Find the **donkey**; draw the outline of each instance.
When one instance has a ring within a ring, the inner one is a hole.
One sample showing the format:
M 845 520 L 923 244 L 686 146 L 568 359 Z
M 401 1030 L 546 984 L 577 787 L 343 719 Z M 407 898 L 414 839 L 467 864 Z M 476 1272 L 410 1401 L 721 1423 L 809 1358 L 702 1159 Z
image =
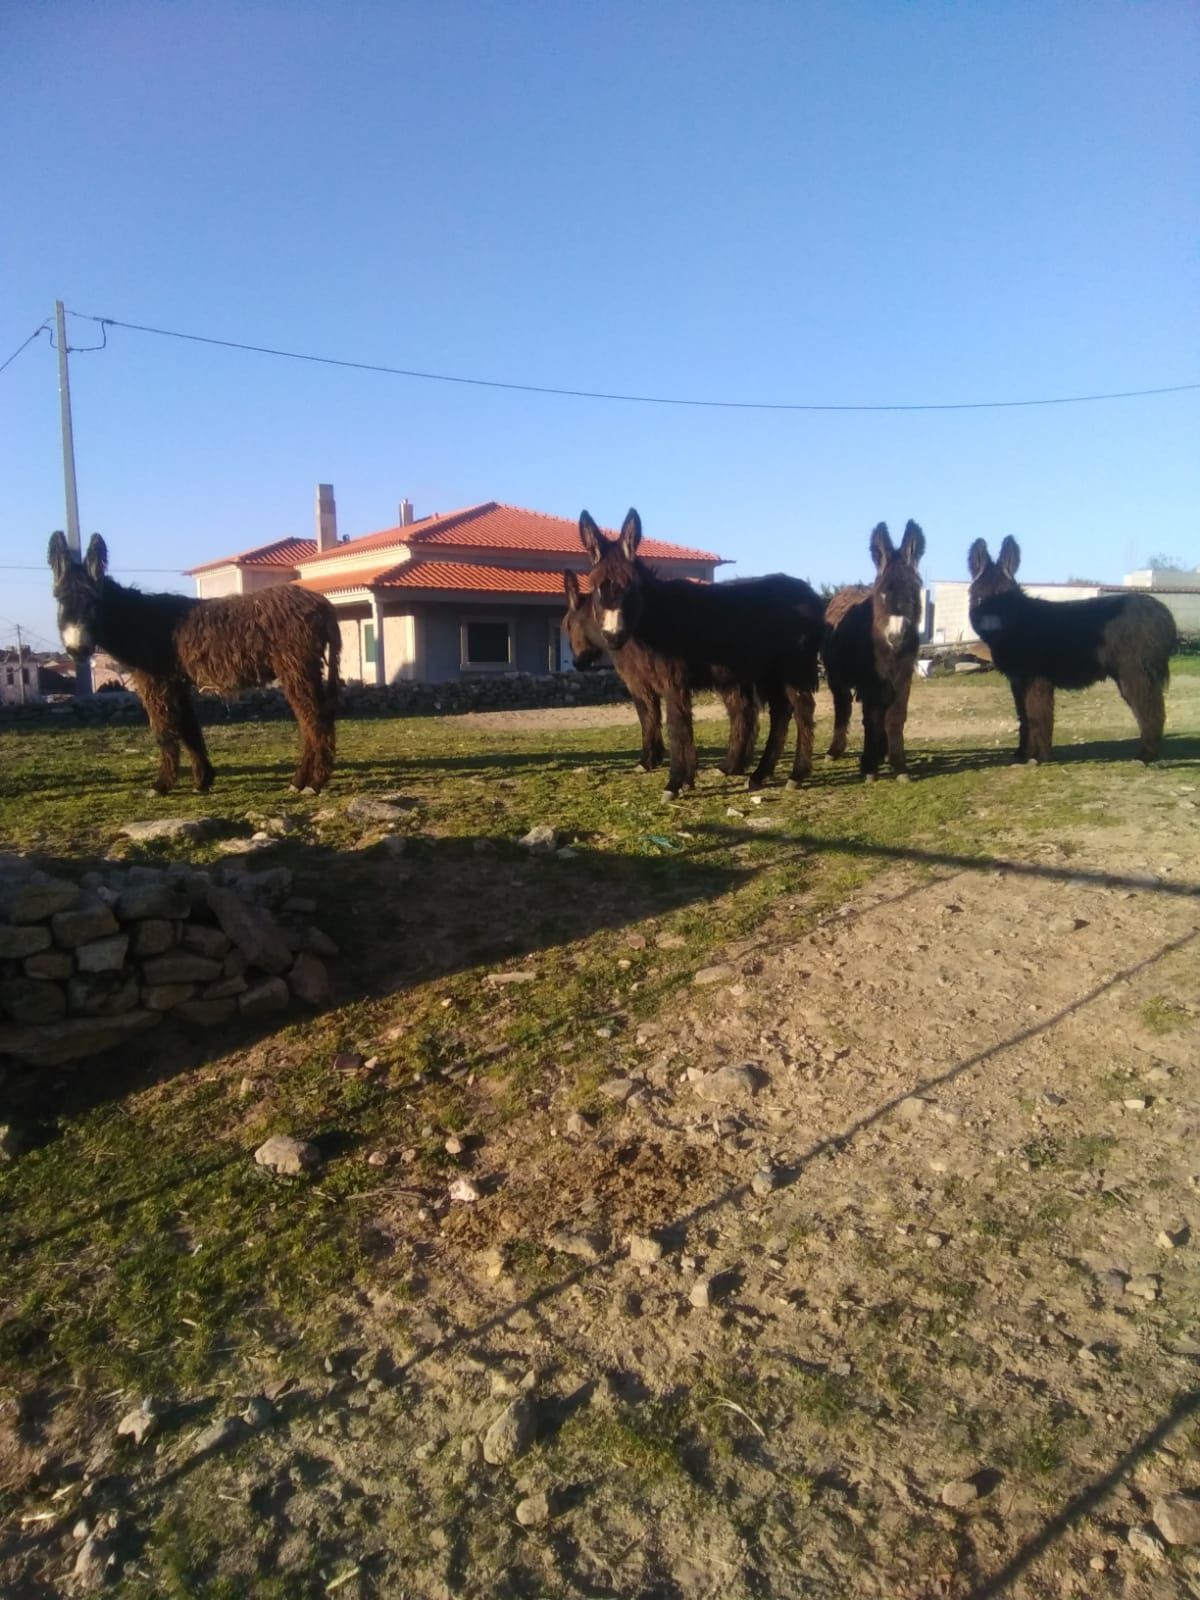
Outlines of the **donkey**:
M 993 663 L 1009 679 L 1019 723 L 1018 763 L 1047 761 L 1052 745 L 1055 688 L 1078 689 L 1111 677 L 1136 720 L 1140 732 L 1139 757 L 1152 763 L 1160 752 L 1165 717 L 1164 692 L 1169 680 L 1169 658 L 1179 643 L 1175 621 L 1168 608 L 1149 594 L 1121 593 L 1074 601 L 1049 601 L 1028 596 L 1014 579 L 1020 560 L 1020 546 L 1008 535 L 993 563 L 984 539 L 976 539 L 967 554 L 970 575 L 969 614 L 972 627 L 990 648 Z
M 859 769 L 865 781 L 874 781 L 885 754 L 897 780 L 908 781 L 903 732 L 918 646 L 921 588 L 918 566 L 925 549 L 925 537 L 917 522 L 908 522 L 898 551 L 893 544 L 886 523 L 876 525 L 868 545 L 877 573 L 872 587 L 847 587 L 836 592 L 828 602 L 821 656 L 834 701 L 835 725 L 828 756 L 834 758 L 844 755 L 854 696 L 861 700 L 864 740 Z
M 576 670 L 588 670 L 606 653 L 632 698 L 642 731 L 641 767 L 650 772 L 661 765 L 664 757 L 662 733 L 662 698 L 671 693 L 670 674 L 679 668 L 632 639 L 610 652 L 592 615 L 575 572 L 564 569 L 563 576 L 568 608 L 563 623 Z M 726 775 L 743 775 L 754 751 L 757 732 L 757 705 L 752 684 L 737 685 L 716 668 L 711 684 L 722 696 L 730 721 L 728 751 L 719 768 Z M 683 685 L 681 692 L 690 695 L 690 688 L 703 686 L 697 683 Z
M 689 692 L 693 685 L 712 683 L 718 672 L 731 681 L 752 686 L 769 711 L 769 731 L 762 755 L 747 784 L 751 790 L 760 789 L 774 771 L 786 740 L 789 708 L 797 725 L 797 749 L 789 782 L 798 786 L 811 771 L 817 659 L 825 608 L 809 585 L 781 574 L 716 585 L 660 578 L 636 554 L 643 533 L 637 510 L 629 510 L 618 539 L 608 540 L 585 510 L 579 524 L 581 543 L 592 559 L 590 608 L 607 650 L 619 650 L 632 639 L 663 659 L 670 761 L 666 794 L 672 798 L 694 783 L 697 764 Z
M 202 600 L 170 594 L 144 594 L 107 577 L 108 554 L 104 538 L 94 533 L 82 563 L 71 551 L 62 532 L 52 534 L 48 555 L 58 607 L 58 625 L 65 646 L 74 659 L 87 659 L 99 646 L 128 667 L 160 749 L 159 773 L 153 786 L 161 795 L 170 792 L 177 779 L 181 740 L 190 755 L 196 791 L 207 792 L 215 779 L 191 694 L 191 685 L 228 692 L 278 680 L 300 727 L 302 748 L 292 787 L 317 791 L 330 779 L 335 753 L 335 710 L 339 686 L 340 630 L 335 611 L 326 598 L 286 584 L 248 595 Z

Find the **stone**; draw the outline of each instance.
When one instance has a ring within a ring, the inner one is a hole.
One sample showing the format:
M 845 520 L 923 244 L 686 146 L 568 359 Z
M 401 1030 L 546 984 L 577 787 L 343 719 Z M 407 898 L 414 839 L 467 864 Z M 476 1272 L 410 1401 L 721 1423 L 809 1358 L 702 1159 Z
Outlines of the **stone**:
M 133 934 L 132 950 L 135 958 L 142 959 L 168 952 L 174 945 L 176 940 L 176 925 L 171 921 L 160 919 L 147 919 L 140 922 Z
M 67 996 L 60 984 L 21 976 L 0 980 L 0 1011 L 17 1023 L 32 1025 L 53 1022 L 65 1016 L 67 1009 Z
M 58 912 L 78 906 L 83 893 L 77 884 L 35 870 L 16 874 L 6 873 L 0 876 L 0 922 L 20 924 L 41 922 Z
M 275 1135 L 266 1140 L 253 1154 L 256 1163 L 282 1175 L 295 1175 L 314 1170 L 321 1165 L 320 1151 L 314 1143 L 285 1135 Z
M 14 1160 L 23 1150 L 24 1142 L 19 1130 L 10 1123 L 0 1124 L 0 1162 Z
M 208 982 L 214 981 L 222 976 L 222 963 L 188 952 L 175 950 L 147 959 L 143 965 L 143 979 L 149 985 Z
M 208 903 L 224 932 L 250 963 L 278 976 L 291 966 L 293 957 L 286 940 L 269 912 L 260 907 L 248 905 L 232 890 L 209 886 Z
M 129 970 L 72 979 L 67 986 L 69 1012 L 90 1016 L 119 1014 L 136 1006 L 139 998 L 139 987 L 136 974 Z
M 568 1115 L 565 1125 L 565 1132 L 572 1137 L 582 1137 L 592 1132 L 595 1126 L 595 1120 L 582 1113 L 574 1110 Z
M 696 1093 L 703 1100 L 711 1104 L 722 1105 L 749 1104 L 765 1080 L 765 1075 L 758 1067 L 749 1064 L 740 1066 L 725 1066 L 703 1074 L 693 1084 Z
M 504 1465 L 522 1455 L 532 1441 L 536 1430 L 536 1408 L 529 1394 L 521 1394 L 508 1405 L 490 1425 L 483 1436 L 483 1458 L 489 1465 Z
M 74 971 L 74 959 L 68 952 L 45 949 L 25 958 L 23 965 L 25 976 L 40 980 L 54 980 L 61 981 L 69 978 Z
M 652 1236 L 635 1234 L 630 1236 L 629 1245 L 629 1255 L 632 1262 L 643 1265 L 653 1265 L 660 1261 L 664 1254 L 664 1245 Z
M 169 984 L 147 985 L 141 990 L 141 1001 L 144 1006 L 154 1011 L 168 1011 L 192 998 L 196 992 L 194 984 Z
M 522 1499 L 518 1504 L 515 1513 L 517 1522 L 524 1527 L 538 1526 L 547 1522 L 550 1517 L 550 1503 L 546 1493 L 540 1492 Z
M 547 1241 L 548 1246 L 557 1252 L 592 1262 L 600 1261 L 608 1244 L 603 1233 L 596 1230 L 583 1230 L 559 1229 L 550 1235 Z
M 237 1004 L 235 998 L 196 998 L 185 1001 L 178 1006 L 173 1014 L 192 1025 L 205 1026 L 220 1025 L 232 1019 L 237 1014 Z
M 152 1397 L 144 1397 L 139 1405 L 127 1412 L 117 1423 L 116 1430 L 118 1437 L 130 1437 L 134 1444 L 139 1446 L 157 1430 L 157 1426 L 165 1408 Z
M 456 1158 L 463 1154 L 465 1147 L 462 1139 L 455 1135 L 450 1135 L 445 1139 L 443 1147 L 447 1155 Z
M 80 945 L 75 949 L 75 959 L 80 973 L 105 973 L 117 971 L 123 966 L 128 952 L 129 938 L 127 934 L 117 934 Z
M 493 986 L 519 984 L 536 981 L 537 971 L 530 969 L 519 969 L 507 971 L 496 971 L 486 974 L 482 981 L 486 985 Z
M 732 980 L 736 975 L 733 967 L 727 964 L 716 964 L 698 970 L 693 976 L 692 981 L 695 986 L 707 986 Z
M 449 1198 L 453 1201 L 468 1204 L 477 1202 L 482 1196 L 482 1192 L 474 1181 L 466 1177 L 459 1177 L 452 1182 L 448 1189 Z
M 1150 1525 L 1136 1525 L 1129 1528 L 1127 1541 L 1130 1548 L 1140 1555 L 1155 1563 L 1164 1559 L 1166 1552 L 1164 1542 Z
M 556 850 L 558 843 L 558 836 L 555 829 L 548 825 L 543 824 L 532 827 L 519 841 L 519 845 L 535 854 L 550 854 Z
M 133 884 L 121 892 L 116 904 L 117 917 L 123 922 L 151 919 L 177 920 L 188 917 L 191 909 L 190 895 L 181 887 L 166 882 Z
M 194 1443 L 194 1455 L 203 1455 L 213 1453 L 231 1443 L 242 1435 L 244 1425 L 240 1417 L 231 1415 L 217 1419 L 199 1434 Z
M 202 991 L 201 998 L 205 1000 L 214 1000 L 235 998 L 246 992 L 249 986 L 245 978 L 239 975 L 221 979 L 204 987 Z
M 56 943 L 67 948 L 73 948 L 119 932 L 119 925 L 110 908 L 101 902 L 94 901 L 74 909 L 61 911 L 51 917 L 50 925 Z
M 412 808 L 412 801 L 401 803 L 400 798 L 394 800 L 364 796 L 359 796 L 350 800 L 346 807 L 346 815 L 354 821 L 376 823 L 396 823 L 403 820 L 405 811 Z
M 767 1166 L 756 1171 L 751 1180 L 751 1189 L 755 1196 L 763 1199 L 780 1187 L 782 1176 L 778 1169 L 772 1166 Z
M 242 1015 L 251 1017 L 281 1010 L 287 1007 L 290 996 L 287 983 L 280 977 L 270 977 L 248 988 L 237 999 L 237 1005 Z
M 328 970 L 319 957 L 302 951 L 296 958 L 288 974 L 288 982 L 292 992 L 296 997 L 311 1005 L 321 1005 L 327 1002 L 330 996 L 330 983 Z
M 633 1080 L 626 1077 L 617 1077 L 601 1083 L 596 1091 L 605 1098 L 617 1104 L 624 1104 L 635 1091 L 637 1087 Z
M 687 940 L 679 934 L 666 932 L 656 935 L 654 942 L 657 949 L 667 951 L 681 949 L 686 946 Z
M 163 1014 L 139 1008 L 113 1017 L 80 1017 L 23 1028 L 0 1027 L 0 1055 L 7 1054 L 36 1065 L 58 1065 L 100 1053 L 122 1042 L 131 1035 L 160 1023 Z
M 919 1097 L 909 1096 L 901 1100 L 896 1107 L 896 1114 L 903 1120 L 911 1122 L 917 1121 L 924 1115 L 927 1109 L 927 1102 Z
M 1124 1284 L 1124 1293 L 1147 1302 L 1152 1302 L 1158 1299 L 1161 1291 L 1160 1279 L 1155 1275 L 1143 1275 L 1131 1278 Z
M 1193 1494 L 1177 1492 L 1165 1495 L 1156 1500 L 1151 1509 L 1153 1520 L 1159 1532 L 1168 1544 L 1174 1546 L 1191 1546 L 1200 1545 L 1200 1498 Z
M 264 1394 L 250 1397 L 245 1408 L 241 1414 L 241 1420 L 248 1428 L 255 1429 L 268 1425 L 276 1416 L 276 1409 Z
M 716 1305 L 727 1299 L 734 1287 L 734 1275 L 727 1272 L 699 1276 L 693 1284 L 688 1297 L 692 1306 L 699 1309 L 706 1309 Z
M 1139 1112 L 1147 1109 L 1149 1102 L 1148 1097 L 1138 1096 L 1132 1096 L 1124 1099 L 1122 1103 L 1125 1109 L 1134 1112 Z
M 121 835 L 136 842 L 153 842 L 167 840 L 200 839 L 219 832 L 225 825 L 220 818 L 165 818 L 127 823 L 119 830 Z
M 1190 1229 L 1186 1223 L 1175 1222 L 1160 1230 L 1156 1237 L 1156 1245 L 1162 1249 L 1171 1250 L 1185 1246 L 1190 1238 Z
M 340 948 L 333 939 L 316 926 L 310 926 L 307 931 L 305 941 L 305 948 L 312 953 L 327 958 L 336 957 L 340 952 Z
M 979 1486 L 972 1479 L 950 1481 L 943 1486 L 940 1497 L 943 1504 L 953 1509 L 962 1509 L 979 1498 Z
M 231 941 L 228 935 L 218 928 L 201 923 L 190 923 L 181 930 L 179 943 L 183 949 L 215 961 L 221 960 L 231 948 Z
M 41 924 L 13 925 L 0 923 L 0 959 L 18 959 L 31 956 L 48 949 L 51 943 L 50 930 Z

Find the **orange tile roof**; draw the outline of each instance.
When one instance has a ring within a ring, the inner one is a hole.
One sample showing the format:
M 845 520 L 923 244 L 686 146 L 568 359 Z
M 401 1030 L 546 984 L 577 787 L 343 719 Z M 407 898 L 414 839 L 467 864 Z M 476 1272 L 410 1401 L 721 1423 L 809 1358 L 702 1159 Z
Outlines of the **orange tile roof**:
M 419 560 L 341 575 L 321 575 L 299 580 L 299 587 L 328 595 L 365 589 L 486 593 L 565 597 L 561 571 L 517 569 L 468 563 Z M 580 574 L 581 587 L 587 589 L 586 577 Z
M 427 547 L 448 546 L 494 550 L 541 552 L 556 555 L 578 555 L 581 551 L 577 524 L 569 519 L 490 501 L 444 514 L 437 514 L 405 526 L 398 526 L 356 539 L 306 559 L 324 562 L 348 554 L 403 545 Z M 639 553 L 651 561 L 687 560 L 720 563 L 722 558 L 714 553 L 648 538 L 643 540 Z
M 298 562 L 307 560 L 317 553 L 317 540 L 285 537 L 271 543 L 253 548 L 239 554 L 218 559 L 185 570 L 184 575 L 195 575 L 228 565 L 244 567 L 294 567 Z

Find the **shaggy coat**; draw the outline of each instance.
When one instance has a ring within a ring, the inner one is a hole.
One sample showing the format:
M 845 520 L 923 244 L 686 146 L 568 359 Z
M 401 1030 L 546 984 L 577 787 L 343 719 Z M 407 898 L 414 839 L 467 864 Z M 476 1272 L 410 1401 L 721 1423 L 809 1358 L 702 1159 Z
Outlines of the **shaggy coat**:
M 206 793 L 215 779 L 191 695 L 191 686 L 226 693 L 278 681 L 300 727 L 302 749 L 292 786 L 319 790 L 329 779 L 334 759 L 340 635 L 336 613 L 326 598 L 285 584 L 245 596 L 200 600 L 169 594 L 144 594 L 107 577 L 107 550 L 101 535 L 93 534 L 83 563 L 73 555 L 62 532 L 55 532 L 48 545 L 60 631 L 67 650 L 77 659 L 88 658 L 98 646 L 108 651 L 129 670 L 161 752 L 155 790 L 166 795 L 177 781 L 180 741 L 190 754 L 196 790 Z
M 840 589 L 827 603 L 822 658 L 834 701 L 835 727 L 828 755 L 835 758 L 844 755 L 854 696 L 861 701 L 864 741 L 859 770 L 868 782 L 875 778 L 885 754 L 896 778 L 908 778 L 903 734 L 917 651 L 922 588 L 917 567 L 926 547 L 921 527 L 909 520 L 899 550 L 894 548 L 886 523 L 879 523 L 870 536 L 869 549 L 877 570 L 873 586 Z
M 770 716 L 768 739 L 747 787 L 758 790 L 773 772 L 786 741 L 789 709 L 797 724 L 797 748 L 790 781 L 799 784 L 811 771 L 815 694 L 824 607 L 809 585 L 781 574 L 714 585 L 658 577 L 636 554 L 642 535 L 640 517 L 631 509 L 617 541 L 606 539 L 586 510 L 580 517 L 580 539 L 592 559 L 590 608 L 607 650 L 619 650 L 633 639 L 670 664 L 663 693 L 666 704 L 670 761 L 667 794 L 673 796 L 694 784 L 697 763 L 688 690 L 715 681 L 718 673 L 736 684 L 752 685 Z
M 662 699 L 676 692 L 690 696 L 691 689 L 702 685 L 674 682 L 681 668 L 632 639 L 613 651 L 607 648 L 574 572 L 567 570 L 563 575 L 568 607 L 563 624 L 577 670 L 588 670 L 606 653 L 630 694 L 642 729 L 642 765 L 648 772 L 660 766 L 664 758 L 662 731 Z M 743 774 L 753 755 L 757 732 L 757 706 L 752 685 L 731 684 L 717 669 L 711 684 L 722 696 L 730 721 L 729 745 L 719 769 L 727 775 Z
M 994 563 L 984 540 L 975 540 L 967 556 L 971 579 L 969 613 L 972 626 L 990 649 L 994 665 L 1009 679 L 1019 723 L 1018 762 L 1048 760 L 1052 743 L 1055 688 L 1078 689 L 1111 677 L 1136 720 L 1140 733 L 1139 756 L 1148 763 L 1159 755 L 1165 718 L 1164 691 L 1169 679 L 1169 659 L 1177 645 L 1177 629 L 1169 609 L 1150 595 L 1130 593 L 1061 602 L 1029 597 L 1014 580 L 1020 561 L 1020 548 L 1011 536 L 1004 539 Z

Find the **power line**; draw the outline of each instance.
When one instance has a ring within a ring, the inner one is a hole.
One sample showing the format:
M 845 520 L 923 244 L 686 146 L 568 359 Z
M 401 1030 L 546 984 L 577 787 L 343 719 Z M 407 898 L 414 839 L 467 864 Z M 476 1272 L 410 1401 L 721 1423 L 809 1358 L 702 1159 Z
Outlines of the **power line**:
M 48 323 L 42 323 L 0 366 L 0 372 L 4 371 L 41 333 L 50 331 Z
M 102 325 L 234 350 L 335 367 L 433 382 L 554 396 L 660 406 L 788 412 L 926 412 L 1038 407 L 1138 398 L 1200 390 L 1200 382 L 1132 390 L 1027 399 L 907 404 L 827 404 L 703 399 L 608 392 L 520 383 L 416 370 L 312 354 L 131 323 L 112 318 L 70 313 Z
M 142 568 L 122 566 L 121 571 L 129 573 L 186 575 L 183 569 L 173 568 Z M 8 564 L 0 563 L 0 570 L 31 572 L 42 572 L 48 569 L 46 563 L 30 565 Z

